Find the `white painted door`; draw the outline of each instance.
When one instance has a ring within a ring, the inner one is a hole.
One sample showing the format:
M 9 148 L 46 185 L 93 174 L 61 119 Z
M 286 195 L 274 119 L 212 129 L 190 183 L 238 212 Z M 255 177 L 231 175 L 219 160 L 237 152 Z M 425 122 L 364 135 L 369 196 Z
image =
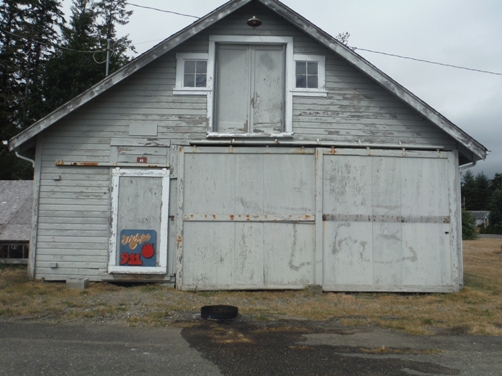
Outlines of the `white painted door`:
M 154 274 L 167 274 L 168 219 L 169 187 L 169 170 L 125 169 L 118 168 L 113 170 L 110 251 L 108 272 L 113 273 Z
M 285 47 L 281 45 L 245 45 L 217 44 L 216 85 L 215 108 L 215 131 L 222 133 L 275 133 L 284 131 L 285 95 Z

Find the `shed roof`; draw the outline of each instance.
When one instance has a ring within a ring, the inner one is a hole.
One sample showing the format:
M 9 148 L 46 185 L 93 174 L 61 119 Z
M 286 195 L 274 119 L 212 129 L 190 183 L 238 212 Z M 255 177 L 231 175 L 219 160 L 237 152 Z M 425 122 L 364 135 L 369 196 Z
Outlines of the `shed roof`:
M 285 5 L 277 0 L 231 0 L 229 1 L 187 27 L 169 37 L 95 85 L 35 123 L 28 128 L 9 140 L 9 150 L 15 150 L 41 132 L 59 120 L 126 78 L 146 65 L 240 8 L 253 1 L 262 4 L 340 56 L 409 105 L 453 138 L 473 154 L 466 159 L 474 161 L 486 158 L 487 149 L 482 145 L 426 103 L 370 63 L 358 54 Z
M 0 181 L 0 241 L 29 241 L 31 232 L 31 220 L 33 197 L 33 181 Z

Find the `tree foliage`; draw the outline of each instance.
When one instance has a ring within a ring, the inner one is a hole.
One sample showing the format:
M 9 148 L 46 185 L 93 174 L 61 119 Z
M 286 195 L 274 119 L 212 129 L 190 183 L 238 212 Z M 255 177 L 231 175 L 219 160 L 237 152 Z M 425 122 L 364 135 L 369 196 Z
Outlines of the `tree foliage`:
M 476 222 L 475 218 L 470 212 L 466 210 L 462 210 L 462 239 L 465 240 L 473 240 L 477 238 L 478 236 L 476 228 Z
M 111 40 L 110 73 L 126 63 L 129 59 L 126 52 L 134 49 L 128 37 L 119 37 L 115 27 L 127 24 L 132 11 L 125 10 L 126 0 L 101 0 L 97 2 L 90 0 L 73 0 L 72 12 L 69 24 L 65 25 L 60 0 L 4 0 L 0 5 L 0 140 L 9 139 L 39 119 L 92 86 L 105 77 L 105 66 L 107 39 Z M 0 179 L 31 179 L 32 169 L 29 163 L 19 159 L 1 144 L 0 149 Z M 104 64 L 96 64 L 100 60 Z
M 54 28 L 63 21 L 60 1 L 56 0 L 4 0 L 0 7 L 0 140 L 8 139 L 24 129 L 38 118 L 44 115 L 42 90 L 43 82 L 42 77 L 43 67 L 50 55 L 52 44 L 58 41 L 58 35 Z M 29 163 L 17 158 L 2 145 L 0 152 L 0 179 L 28 179 L 32 177 L 32 169 Z
M 502 234 L 502 187 L 494 191 L 491 196 L 490 205 L 489 225 L 486 232 L 498 234 Z

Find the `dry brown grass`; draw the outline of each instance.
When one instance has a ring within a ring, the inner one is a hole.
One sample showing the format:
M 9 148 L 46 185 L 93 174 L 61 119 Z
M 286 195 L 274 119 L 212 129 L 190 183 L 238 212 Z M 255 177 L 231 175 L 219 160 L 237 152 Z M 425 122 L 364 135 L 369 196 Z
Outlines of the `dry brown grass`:
M 307 291 L 215 292 L 183 292 L 157 285 L 123 287 L 105 283 L 93 283 L 86 291 L 67 290 L 64 283 L 43 283 L 39 281 L 31 282 L 26 280 L 26 270 L 22 268 L 4 267 L 0 270 L 0 319 L 14 319 L 19 318 L 57 322 L 85 320 L 95 322 L 114 322 L 131 325 L 190 325 L 190 319 L 205 304 L 230 304 L 238 306 L 241 314 L 253 317 L 256 321 L 266 321 L 283 318 L 319 320 L 339 320 L 345 325 L 377 325 L 384 328 L 392 328 L 416 334 L 446 333 L 451 334 L 471 333 L 502 336 L 502 239 L 480 239 L 464 242 L 465 288 L 458 294 L 391 294 L 387 293 L 365 294 L 325 293 L 321 295 L 312 295 Z

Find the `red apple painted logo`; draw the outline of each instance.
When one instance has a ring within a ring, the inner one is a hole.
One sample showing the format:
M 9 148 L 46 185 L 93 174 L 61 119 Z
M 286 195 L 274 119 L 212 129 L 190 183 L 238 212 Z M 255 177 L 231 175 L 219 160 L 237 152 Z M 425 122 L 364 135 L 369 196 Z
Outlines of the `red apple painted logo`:
M 154 255 L 155 251 L 153 245 L 154 244 L 146 243 L 145 243 L 142 248 L 141 253 L 144 258 L 150 258 Z

